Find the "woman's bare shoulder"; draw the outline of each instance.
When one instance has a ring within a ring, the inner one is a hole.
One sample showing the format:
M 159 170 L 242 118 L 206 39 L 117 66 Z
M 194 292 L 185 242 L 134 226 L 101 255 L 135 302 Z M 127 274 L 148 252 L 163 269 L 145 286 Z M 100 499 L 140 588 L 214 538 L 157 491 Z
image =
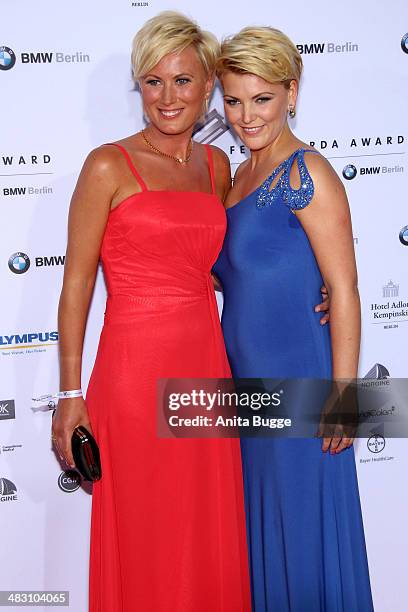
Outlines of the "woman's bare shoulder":
M 84 169 L 91 170 L 95 172 L 106 172 L 116 167 L 119 159 L 123 155 L 117 147 L 110 144 L 103 144 L 89 151 L 84 163 Z
M 224 151 L 224 150 L 219 147 L 214 145 L 210 145 L 214 160 L 214 165 L 216 165 L 224 169 L 228 169 L 229 172 L 230 170 L 230 162 L 228 156 Z
M 305 147 L 304 158 L 307 169 L 315 184 L 315 187 L 330 186 L 339 188 L 343 190 L 344 186 L 337 173 L 330 162 L 318 151 L 312 147 Z

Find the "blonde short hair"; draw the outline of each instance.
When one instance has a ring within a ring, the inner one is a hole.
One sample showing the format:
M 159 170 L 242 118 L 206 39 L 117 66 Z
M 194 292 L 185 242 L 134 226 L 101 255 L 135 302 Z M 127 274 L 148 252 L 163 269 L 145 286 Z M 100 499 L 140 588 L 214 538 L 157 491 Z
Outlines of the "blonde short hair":
M 219 52 L 220 46 L 215 36 L 209 32 L 203 30 L 193 21 L 181 13 L 173 11 L 164 11 L 147 21 L 134 37 L 132 49 L 132 61 L 133 73 L 135 80 L 146 74 L 167 54 L 182 51 L 190 45 L 194 47 L 204 68 L 206 75 L 210 76 L 215 71 L 215 65 Z
M 224 39 L 221 48 L 221 52 L 216 65 L 217 76 L 221 78 L 224 73 L 229 71 L 244 74 L 254 74 L 271 83 L 282 83 L 288 87 L 291 80 L 300 81 L 303 65 L 301 55 L 292 41 L 282 31 L 269 27 L 246 27 L 234 36 Z

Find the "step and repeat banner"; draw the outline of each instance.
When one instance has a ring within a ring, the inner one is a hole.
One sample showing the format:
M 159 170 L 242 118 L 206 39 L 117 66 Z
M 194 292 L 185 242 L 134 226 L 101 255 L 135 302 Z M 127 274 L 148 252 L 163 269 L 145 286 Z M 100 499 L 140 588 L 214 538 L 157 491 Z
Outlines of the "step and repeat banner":
M 130 47 L 135 32 L 148 18 L 167 8 L 183 11 L 221 38 L 249 24 L 271 25 L 283 30 L 297 44 L 305 64 L 297 115 L 292 125 L 297 135 L 321 151 L 330 161 L 346 186 L 351 208 L 362 306 L 363 331 L 360 376 L 386 382 L 387 378 L 407 376 L 406 348 L 408 340 L 408 188 L 406 91 L 408 68 L 408 7 L 405 0 L 344 2 L 332 4 L 319 0 L 309 3 L 293 0 L 290 4 L 237 0 L 233 3 L 150 0 L 143 2 L 95 0 L 55 3 L 50 0 L 9 2 L 0 0 L 0 86 L 3 112 L 0 127 L 0 521 L 2 532 L 0 590 L 69 591 L 70 608 L 78 612 L 87 611 L 91 487 L 73 471 L 65 471 L 50 445 L 51 405 L 41 409 L 33 405 L 31 398 L 58 391 L 57 308 L 63 273 L 69 201 L 84 158 L 92 148 L 138 131 L 143 125 L 140 97 L 131 80 Z M 406 529 L 408 445 L 405 439 L 388 439 L 380 429 L 369 438 L 356 441 L 356 457 L 376 612 L 402 612 L 408 609 L 408 592 L 405 575 L 408 538 Z M 225 124 L 220 90 L 216 88 L 205 124 L 195 137 L 198 141 L 212 143 L 224 149 L 234 169 L 248 154 Z M 88 322 L 84 354 L 83 385 L 86 389 L 96 351 L 104 313 L 105 286 L 100 272 Z

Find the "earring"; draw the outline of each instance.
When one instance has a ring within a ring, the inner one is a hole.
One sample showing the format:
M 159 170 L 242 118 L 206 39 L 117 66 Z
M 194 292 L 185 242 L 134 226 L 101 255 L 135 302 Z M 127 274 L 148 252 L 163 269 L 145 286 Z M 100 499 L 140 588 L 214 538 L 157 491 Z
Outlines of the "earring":
M 205 122 L 206 117 L 208 113 L 209 107 L 209 96 L 207 95 L 204 100 L 203 103 L 202 111 L 197 121 L 200 124 Z
M 145 109 L 144 104 L 142 109 L 143 115 L 143 120 L 144 120 L 146 124 L 148 124 L 150 123 L 150 119 L 147 114 Z
M 208 114 L 209 104 L 209 96 L 206 96 L 204 102 L 204 106 L 203 113 L 204 117 Z
M 289 105 L 289 116 L 292 118 L 294 118 L 296 114 L 296 111 L 294 106 L 293 105 Z

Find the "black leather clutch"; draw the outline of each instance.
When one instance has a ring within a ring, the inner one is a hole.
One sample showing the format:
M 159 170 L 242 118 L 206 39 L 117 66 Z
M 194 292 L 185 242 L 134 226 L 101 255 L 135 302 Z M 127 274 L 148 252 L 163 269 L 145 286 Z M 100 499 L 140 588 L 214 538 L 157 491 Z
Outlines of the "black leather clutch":
M 78 425 L 73 432 L 71 441 L 72 447 L 72 452 L 76 468 L 87 481 L 96 481 L 100 479 L 102 474 L 99 449 L 94 437 L 92 435 L 84 426 Z

